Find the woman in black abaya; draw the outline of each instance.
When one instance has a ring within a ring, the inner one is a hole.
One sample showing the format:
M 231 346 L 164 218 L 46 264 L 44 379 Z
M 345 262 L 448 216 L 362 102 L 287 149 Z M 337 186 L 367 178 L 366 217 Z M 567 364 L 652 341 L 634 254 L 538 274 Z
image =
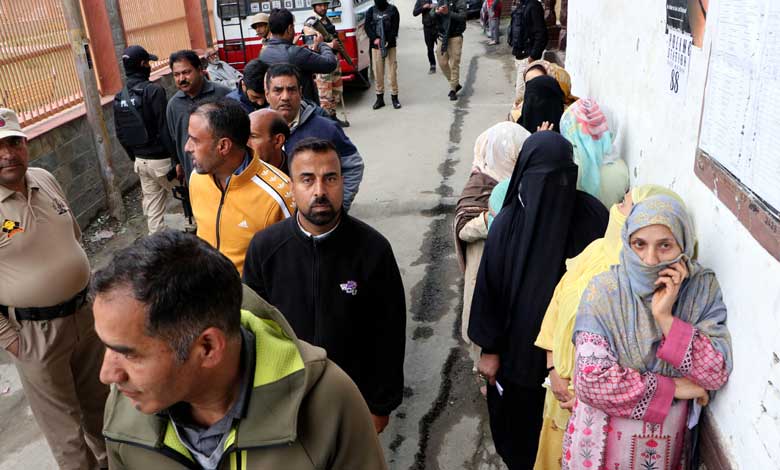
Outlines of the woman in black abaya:
M 478 273 L 468 331 L 469 337 L 482 348 L 479 369 L 488 382 L 488 405 L 492 435 L 498 452 L 510 469 L 532 469 L 536 457 L 545 393 L 542 383 L 547 375 L 545 352 L 533 345 L 555 287 L 565 270 L 564 261 L 579 254 L 590 242 L 603 236 L 608 222 L 608 211 L 597 199 L 576 189 L 577 168 L 573 161 L 571 144 L 556 132 L 540 131 L 528 138 L 524 144 L 514 170 L 502 209 L 490 229 Z
M 564 110 L 564 94 L 556 79 L 548 75 L 541 75 L 526 82 L 526 86 L 521 115 L 517 123 L 521 125 L 527 130 L 532 133 L 536 132 L 538 127 L 542 125 L 545 121 L 554 125 L 552 129 L 557 132 L 560 120 Z

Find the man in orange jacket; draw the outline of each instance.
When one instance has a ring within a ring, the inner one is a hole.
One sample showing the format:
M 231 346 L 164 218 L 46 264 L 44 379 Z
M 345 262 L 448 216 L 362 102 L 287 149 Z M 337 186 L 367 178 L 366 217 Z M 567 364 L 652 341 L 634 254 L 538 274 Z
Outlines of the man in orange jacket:
M 191 115 L 188 129 L 189 137 L 184 150 L 192 156 L 194 170 L 189 181 L 191 203 L 197 226 L 197 235 L 209 243 L 231 260 L 239 271 L 243 272 L 245 254 L 253 235 L 271 225 L 290 216 L 294 211 L 288 178 L 282 172 L 254 156 L 248 151 L 247 142 L 250 132 L 250 121 L 243 109 L 236 102 L 226 99 L 201 105 Z

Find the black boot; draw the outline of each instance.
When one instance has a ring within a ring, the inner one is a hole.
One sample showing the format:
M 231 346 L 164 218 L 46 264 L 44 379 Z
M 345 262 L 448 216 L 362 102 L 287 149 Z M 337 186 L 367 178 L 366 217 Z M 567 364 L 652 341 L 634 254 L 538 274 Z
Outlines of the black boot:
M 395 109 L 399 109 L 402 107 L 398 99 L 398 95 L 391 95 L 391 99 L 393 106 Z
M 384 98 L 383 94 L 377 94 L 377 97 L 372 109 L 376 110 L 380 108 L 385 106 Z
M 334 121 L 338 126 L 343 128 L 351 126 L 350 125 L 350 123 L 346 120 L 343 121 L 338 118 L 336 113 L 334 113 L 329 115 L 330 119 Z

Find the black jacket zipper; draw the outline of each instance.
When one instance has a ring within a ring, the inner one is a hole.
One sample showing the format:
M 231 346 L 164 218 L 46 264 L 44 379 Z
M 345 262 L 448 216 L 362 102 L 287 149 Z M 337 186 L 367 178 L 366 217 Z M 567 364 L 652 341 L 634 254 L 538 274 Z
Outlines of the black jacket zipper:
M 315 340 L 314 344 L 318 345 L 323 343 L 321 338 L 322 332 L 320 326 L 320 320 L 319 289 L 319 256 L 317 242 L 313 237 L 311 240 L 312 244 L 313 254 L 312 258 L 313 262 L 312 271 L 312 280 L 313 284 L 312 288 L 314 324 L 314 336 Z

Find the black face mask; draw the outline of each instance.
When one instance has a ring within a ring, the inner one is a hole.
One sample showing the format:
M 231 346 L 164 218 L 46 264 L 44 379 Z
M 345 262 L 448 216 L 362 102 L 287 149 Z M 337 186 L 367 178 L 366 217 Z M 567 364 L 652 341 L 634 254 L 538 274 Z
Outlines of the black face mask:
M 384 11 L 388 6 L 388 1 L 386 0 L 374 0 L 374 3 L 377 8 L 382 11 Z

